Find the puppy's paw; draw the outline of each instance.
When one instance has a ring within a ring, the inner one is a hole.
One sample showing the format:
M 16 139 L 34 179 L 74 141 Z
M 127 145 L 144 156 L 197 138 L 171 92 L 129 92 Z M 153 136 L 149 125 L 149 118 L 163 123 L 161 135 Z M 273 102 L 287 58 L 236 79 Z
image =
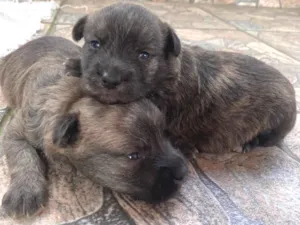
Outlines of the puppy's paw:
M 241 146 L 239 146 L 235 148 L 231 151 L 239 153 L 243 153 L 243 147 Z
M 254 138 L 250 141 L 246 143 L 242 146 L 242 153 L 246 153 L 250 152 L 250 151 L 258 146 L 259 146 L 259 139 L 256 137 Z
M 27 182 L 14 182 L 10 185 L 9 189 L 4 196 L 2 200 L 2 207 L 4 211 L 8 216 L 17 218 L 25 216 L 31 216 L 34 214 L 45 205 L 48 199 L 48 191 L 46 187 L 45 183 L 29 183 L 30 181 Z
M 242 153 L 247 153 L 251 151 L 252 147 L 250 144 L 245 144 L 242 148 Z

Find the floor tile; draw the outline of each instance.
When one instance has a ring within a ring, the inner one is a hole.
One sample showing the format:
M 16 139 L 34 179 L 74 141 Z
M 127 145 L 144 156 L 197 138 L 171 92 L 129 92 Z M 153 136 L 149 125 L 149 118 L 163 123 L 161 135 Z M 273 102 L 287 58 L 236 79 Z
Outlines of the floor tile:
M 279 9 L 261 8 L 237 7 L 225 7 L 205 5 L 201 5 L 201 7 L 226 22 L 242 30 L 249 31 L 253 30 L 260 31 L 270 31 L 293 32 L 300 32 L 300 11 L 296 9 Z
M 211 180 L 227 193 L 229 198 L 249 217 L 261 224 L 295 224 L 299 223 L 300 207 L 300 163 L 289 157 L 286 153 L 279 149 L 275 148 L 265 148 L 257 149 L 252 152 L 245 154 L 234 154 L 222 156 L 198 156 L 198 165 Z
M 257 37 L 270 45 L 286 54 L 291 56 L 299 61 L 300 61 L 300 31 L 299 33 L 289 32 L 260 32 Z M 299 68 L 299 74 L 300 72 L 300 66 Z

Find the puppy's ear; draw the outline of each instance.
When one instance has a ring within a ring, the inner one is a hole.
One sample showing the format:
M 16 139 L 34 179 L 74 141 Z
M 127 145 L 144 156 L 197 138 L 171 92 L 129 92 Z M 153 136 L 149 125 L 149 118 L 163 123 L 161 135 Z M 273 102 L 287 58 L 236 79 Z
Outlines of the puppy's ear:
M 88 16 L 83 16 L 85 17 L 80 18 L 76 23 L 73 28 L 72 32 L 72 36 L 73 40 L 78 41 L 83 38 L 84 27 L 86 23 L 87 19 Z
M 179 38 L 175 32 L 173 28 L 166 24 L 167 26 L 167 33 L 166 44 L 165 49 L 166 53 L 170 53 L 174 55 L 176 57 L 180 54 L 181 50 L 181 43 Z
M 65 67 L 65 72 L 67 76 L 80 77 L 81 77 L 82 73 L 81 68 L 81 62 L 80 58 L 70 58 L 64 63 Z
M 80 131 L 79 126 L 78 114 L 74 113 L 70 113 L 62 116 L 57 120 L 54 127 L 52 137 L 53 141 L 53 145 L 54 144 L 62 148 L 65 148 L 75 143 L 78 137 Z

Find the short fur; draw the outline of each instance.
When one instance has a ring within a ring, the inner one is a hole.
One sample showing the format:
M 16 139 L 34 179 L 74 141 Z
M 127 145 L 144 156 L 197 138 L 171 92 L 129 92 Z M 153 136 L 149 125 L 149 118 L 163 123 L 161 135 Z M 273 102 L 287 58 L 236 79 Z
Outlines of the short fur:
M 242 148 L 247 149 L 257 145 L 264 146 L 272 146 L 281 141 L 294 126 L 296 115 L 295 93 L 292 85 L 279 71 L 252 57 L 236 53 L 205 50 L 199 47 L 182 44 L 172 28 L 146 9 L 140 6 L 128 3 L 117 3 L 102 9 L 80 19 L 75 25 L 73 31 L 73 40 L 80 40 L 83 36 L 85 41 L 81 58 L 82 84 L 86 92 L 97 97 L 101 101 L 108 104 L 131 102 L 146 96 L 162 109 L 166 115 L 168 129 L 169 133 L 180 146 L 196 147 L 199 151 L 208 152 L 224 152 Z M 107 88 L 102 76 L 119 77 L 121 82 L 113 88 Z M 145 59 L 145 51 L 151 56 Z
M 84 174 L 94 181 L 120 192 L 129 194 L 136 198 L 152 202 L 165 200 L 175 193 L 187 172 L 187 167 L 181 153 L 173 148 L 163 134 L 164 124 L 164 116 L 156 106 L 147 99 L 124 105 L 104 105 L 89 96 L 83 94 L 79 84 L 80 79 L 73 76 L 67 76 L 65 69 L 65 62 L 67 58 L 79 57 L 80 49 L 70 41 L 57 37 L 42 37 L 26 44 L 5 57 L 0 68 L 0 78 L 3 92 L 10 107 L 15 108 L 15 114 L 6 129 L 3 140 L 3 148 L 5 152 L 11 176 L 10 186 L 2 201 L 2 206 L 9 215 L 16 216 L 31 215 L 47 202 L 48 194 L 47 190 L 46 167 L 38 154 L 37 149 L 41 149 L 49 160 L 53 154 L 64 154 Z

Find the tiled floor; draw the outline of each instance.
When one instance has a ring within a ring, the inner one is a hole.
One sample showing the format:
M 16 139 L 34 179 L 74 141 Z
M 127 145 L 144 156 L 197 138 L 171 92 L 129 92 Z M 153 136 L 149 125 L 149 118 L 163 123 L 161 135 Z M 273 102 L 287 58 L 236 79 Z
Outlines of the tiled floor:
M 238 154 L 232 153 L 224 155 L 197 154 L 191 162 L 189 178 L 178 195 L 164 204 L 152 207 L 141 202 L 134 201 L 123 195 L 113 193 L 94 184 L 87 180 L 79 174 L 67 163 L 62 162 L 55 165 L 51 173 L 51 198 L 49 204 L 41 215 L 29 221 L 12 221 L 4 217 L 0 218 L 0 225 L 17 224 L 28 224 L 45 225 L 65 223 L 70 224 L 163 224 L 193 225 L 200 224 L 261 224 L 276 225 L 289 224 L 293 225 L 300 224 L 300 120 L 298 120 L 295 128 L 287 138 L 285 147 L 279 148 L 258 149 L 246 154 Z M 294 84 L 300 109 L 300 9 L 274 9 L 181 3 L 137 1 L 154 12 L 174 27 L 182 40 L 214 50 L 234 51 L 253 56 L 270 64 L 278 69 Z M 48 25 L 50 34 L 62 36 L 71 39 L 72 26 L 78 18 L 87 13 L 97 10 L 115 1 L 75 0 L 65 1 L 55 21 L 43 21 Z M 5 160 L 2 156 L 0 163 L 0 197 L 5 191 L 8 184 L 7 170 L 5 166 Z M 258 1 L 262 4 L 278 4 L 275 0 Z
M 198 3 L 202 3 L 216 5 L 233 5 L 238 6 L 255 7 L 259 8 L 263 7 L 274 8 L 300 8 L 300 0 L 153 0 L 151 1 L 158 2 L 177 2 L 182 1 L 180 2 Z

